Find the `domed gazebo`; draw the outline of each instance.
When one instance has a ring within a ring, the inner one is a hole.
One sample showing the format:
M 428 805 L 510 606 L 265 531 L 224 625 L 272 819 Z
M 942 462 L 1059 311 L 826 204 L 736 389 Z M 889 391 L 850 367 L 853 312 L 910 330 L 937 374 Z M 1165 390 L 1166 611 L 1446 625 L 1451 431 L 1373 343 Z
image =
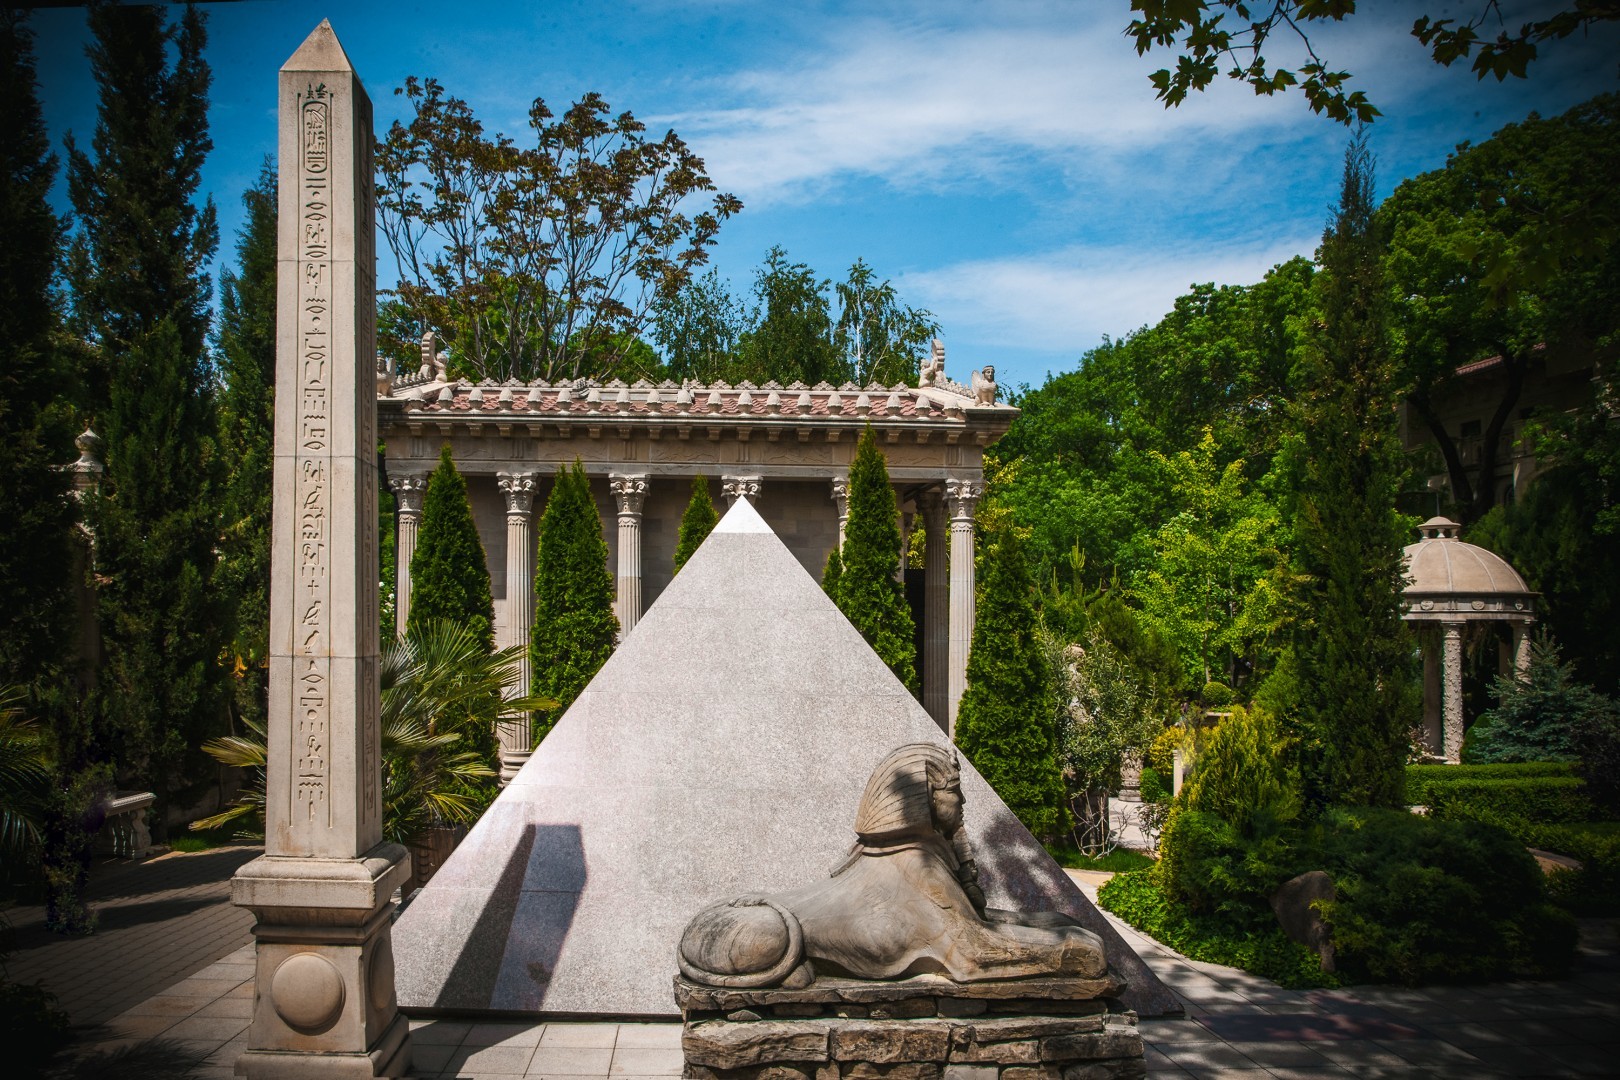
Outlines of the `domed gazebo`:
M 1450 763 L 1459 763 L 1464 731 L 1462 692 L 1463 651 L 1466 640 L 1480 640 L 1494 623 L 1508 623 L 1512 632 L 1512 651 L 1502 658 L 1505 669 L 1510 655 L 1513 667 L 1523 673 L 1528 667 L 1528 628 L 1534 621 L 1534 593 L 1507 562 L 1488 550 L 1459 540 L 1459 523 L 1437 516 L 1420 525 L 1421 541 L 1404 549 L 1408 583 L 1403 593 L 1404 617 L 1419 634 L 1424 657 L 1424 707 L 1423 740 L 1430 753 Z

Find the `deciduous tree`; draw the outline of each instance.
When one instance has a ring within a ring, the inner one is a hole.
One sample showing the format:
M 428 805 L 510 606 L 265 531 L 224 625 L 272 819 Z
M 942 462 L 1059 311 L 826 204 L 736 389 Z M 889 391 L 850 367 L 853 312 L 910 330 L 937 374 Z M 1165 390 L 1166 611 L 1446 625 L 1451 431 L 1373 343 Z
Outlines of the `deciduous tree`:
M 557 117 L 542 99 L 535 98 L 528 115 L 532 138 L 523 147 L 504 135 L 489 136 L 466 102 L 447 95 L 437 80 L 410 77 L 400 91 L 410 108 L 409 118 L 393 124 L 377 148 L 379 224 L 399 268 L 398 296 L 448 343 L 454 365 L 467 376 L 558 381 L 603 373 L 620 362 L 645 325 L 655 297 L 674 297 L 706 256 L 723 222 L 742 207 L 734 196 L 716 193 L 708 208 L 689 216 L 685 206 L 714 188 L 699 159 L 672 130 L 654 141 L 629 111 L 614 115 L 602 97 L 590 92 Z

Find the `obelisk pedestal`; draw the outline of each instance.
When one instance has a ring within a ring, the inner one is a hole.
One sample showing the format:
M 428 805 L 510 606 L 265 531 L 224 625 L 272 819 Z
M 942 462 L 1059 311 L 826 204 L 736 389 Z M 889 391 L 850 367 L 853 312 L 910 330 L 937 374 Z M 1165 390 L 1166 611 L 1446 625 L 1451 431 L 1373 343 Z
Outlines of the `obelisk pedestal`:
M 255 913 L 256 983 L 248 1045 L 236 1069 L 251 1079 L 403 1076 L 409 1065 L 407 1020 L 396 1009 L 390 899 L 409 871 L 405 848 L 382 840 L 380 728 L 372 127 L 370 103 L 331 27 L 323 20 L 279 72 L 278 312 L 265 855 L 240 869 L 232 882 L 232 901 Z

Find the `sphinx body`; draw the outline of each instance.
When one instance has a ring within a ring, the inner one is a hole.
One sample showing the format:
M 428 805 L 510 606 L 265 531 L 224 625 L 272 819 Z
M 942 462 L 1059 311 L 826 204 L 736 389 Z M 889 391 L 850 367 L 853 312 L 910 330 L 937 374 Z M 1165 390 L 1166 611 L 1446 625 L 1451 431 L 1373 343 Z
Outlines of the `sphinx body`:
M 1100 939 L 1060 913 L 1018 913 L 987 909 L 962 824 L 961 773 L 953 752 L 931 743 L 901 746 L 880 763 L 867 784 L 856 820 L 857 841 L 848 858 L 827 879 L 794 891 L 767 897 L 745 897 L 705 909 L 687 927 L 677 953 L 681 971 L 691 982 L 728 987 L 805 986 L 819 973 L 885 980 L 935 972 L 961 982 L 1048 975 L 1099 977 L 1107 971 Z

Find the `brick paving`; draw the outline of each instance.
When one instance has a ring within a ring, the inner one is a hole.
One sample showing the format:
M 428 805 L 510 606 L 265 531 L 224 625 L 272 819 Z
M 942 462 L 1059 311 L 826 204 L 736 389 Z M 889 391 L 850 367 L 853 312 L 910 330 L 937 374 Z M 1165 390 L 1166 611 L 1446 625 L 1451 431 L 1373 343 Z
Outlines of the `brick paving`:
M 2 912 L 14 929 L 16 950 L 4 960 L 8 977 L 20 983 L 41 982 L 54 993 L 77 1027 L 104 1023 L 251 941 L 252 914 L 229 903 L 229 880 L 234 871 L 263 850 L 258 844 L 240 843 L 196 853 L 175 852 L 140 862 L 118 860 L 99 863 L 92 870 L 89 889 L 91 903 L 100 918 L 95 934 L 66 938 L 45 930 L 42 906 L 15 906 Z
M 1213 1080 L 1326 1078 L 1573 1077 L 1616 1075 L 1620 1054 L 1620 925 L 1613 919 L 1583 921 L 1581 954 L 1575 972 L 1564 980 L 1447 988 L 1354 987 L 1332 991 L 1292 991 L 1234 969 L 1193 962 L 1119 924 L 1120 932 L 1182 1001 L 1186 1017 L 1142 1021 L 1149 1077 Z M 447 1080 L 538 1080 L 545 1077 L 609 1080 L 676 1077 L 681 1071 L 678 1024 L 542 1023 L 422 1019 L 412 1020 L 413 1077 Z M 161 1036 L 175 1051 L 206 1063 L 198 1080 L 227 1080 L 244 1045 L 253 992 L 252 945 L 243 946 L 134 1005 L 108 1023 L 93 1051 Z M 1095 880 L 1076 873 L 1083 889 L 1094 896 Z

